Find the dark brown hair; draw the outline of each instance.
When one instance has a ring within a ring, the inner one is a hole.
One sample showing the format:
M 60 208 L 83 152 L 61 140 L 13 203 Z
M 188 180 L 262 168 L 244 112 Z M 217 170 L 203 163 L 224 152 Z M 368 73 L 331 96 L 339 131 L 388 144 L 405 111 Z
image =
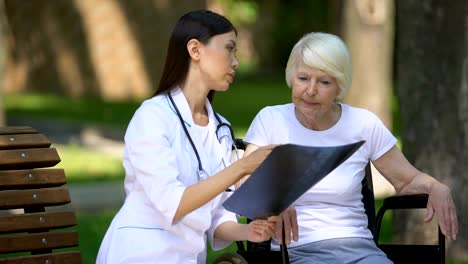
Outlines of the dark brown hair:
M 208 10 L 196 10 L 188 13 L 180 17 L 172 33 L 169 43 L 165 63 L 159 85 L 154 95 L 155 96 L 168 91 L 185 80 L 188 72 L 190 57 L 186 47 L 189 40 L 195 39 L 205 44 L 215 35 L 224 34 L 233 31 L 237 34 L 237 31 L 230 21 L 223 16 Z M 211 100 L 215 91 L 210 91 L 207 97 Z

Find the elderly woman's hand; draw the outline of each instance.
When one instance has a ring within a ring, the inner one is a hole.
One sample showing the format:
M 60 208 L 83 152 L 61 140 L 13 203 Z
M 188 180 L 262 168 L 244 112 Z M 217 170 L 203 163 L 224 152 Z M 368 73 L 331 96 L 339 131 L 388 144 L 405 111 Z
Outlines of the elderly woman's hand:
M 424 221 L 429 222 L 433 219 L 434 214 L 438 222 L 442 232 L 446 237 L 450 239 L 455 240 L 458 232 L 458 223 L 456 210 L 450 193 L 450 189 L 445 185 L 436 181 L 432 187 L 430 191 L 427 206 L 426 215 Z
M 275 235 L 277 239 L 279 244 L 282 244 L 283 239 L 282 234 L 282 226 L 284 222 L 285 232 L 285 236 L 284 240 L 288 246 L 291 242 L 291 237 L 295 240 L 293 241 L 298 241 L 298 227 L 296 211 L 293 207 L 289 207 L 280 215 L 279 219 L 280 220 L 276 222 L 276 226 Z

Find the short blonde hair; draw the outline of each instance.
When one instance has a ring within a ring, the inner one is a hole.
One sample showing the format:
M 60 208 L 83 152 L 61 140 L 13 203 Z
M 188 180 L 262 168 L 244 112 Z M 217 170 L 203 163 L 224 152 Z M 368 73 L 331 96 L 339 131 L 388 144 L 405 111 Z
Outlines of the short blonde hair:
M 310 67 L 313 67 L 324 71 L 328 74 L 336 79 L 340 90 L 337 100 L 342 100 L 346 94 L 351 85 L 352 75 L 352 68 L 350 55 L 347 47 L 343 41 L 337 36 L 327 33 L 313 32 L 305 35 L 296 43 L 291 52 L 286 68 L 286 81 L 289 87 L 291 87 L 291 83 L 297 69 L 298 63 L 301 62 Z

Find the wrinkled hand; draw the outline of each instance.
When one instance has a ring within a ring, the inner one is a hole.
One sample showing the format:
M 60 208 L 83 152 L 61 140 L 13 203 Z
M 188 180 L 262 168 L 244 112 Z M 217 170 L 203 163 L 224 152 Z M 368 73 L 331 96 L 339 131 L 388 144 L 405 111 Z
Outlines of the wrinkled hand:
M 258 219 L 253 221 L 248 224 L 247 229 L 247 240 L 251 241 L 252 242 L 261 242 L 269 240 L 274 235 L 276 223 L 278 221 L 279 217 L 275 216 L 272 216 L 265 220 Z
M 243 162 L 248 174 L 251 174 L 265 159 L 277 145 L 269 145 L 258 148 L 247 156 L 241 159 L 242 163 Z
M 282 234 L 282 227 L 284 221 L 285 233 L 285 241 L 288 246 L 291 242 L 291 236 L 297 243 L 298 239 L 298 227 L 296 210 L 294 208 L 290 207 L 285 210 L 280 216 L 279 220 L 276 224 L 275 235 L 277 239 L 279 244 L 282 244 L 283 239 Z
M 450 193 L 450 189 L 445 185 L 440 183 L 436 183 L 432 188 L 429 194 L 425 218 L 424 219 L 425 222 L 430 222 L 435 215 L 440 227 L 442 232 L 448 239 L 455 240 L 458 232 L 458 223 L 456 211 L 455 206 Z

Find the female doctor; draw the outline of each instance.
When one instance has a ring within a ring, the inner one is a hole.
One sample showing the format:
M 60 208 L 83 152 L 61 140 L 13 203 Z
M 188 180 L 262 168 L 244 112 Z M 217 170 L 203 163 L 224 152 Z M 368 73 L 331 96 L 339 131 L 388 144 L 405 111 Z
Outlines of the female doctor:
M 239 64 L 236 58 L 237 31 L 225 17 L 206 10 L 200 10 L 187 13 L 181 17 L 176 25 L 171 37 L 163 73 L 155 96 L 142 103 L 130 122 L 125 135 L 125 147 L 123 161 L 126 173 L 125 182 L 126 199 L 123 206 L 113 220 L 102 242 L 97 258 L 97 263 L 206 263 L 206 241 L 210 239 L 213 250 L 218 250 L 227 246 L 234 240 L 248 240 L 256 242 L 267 240 L 273 235 L 276 217 L 272 217 L 267 220 L 257 220 L 247 224 L 238 224 L 235 214 L 227 211 L 221 206 L 235 183 L 245 176 L 252 173 L 271 151 L 273 146 L 261 148 L 250 155 L 231 164 L 233 141 L 232 130 L 225 119 L 214 112 L 210 102 L 214 91 L 226 91 L 234 79 L 235 71 Z

